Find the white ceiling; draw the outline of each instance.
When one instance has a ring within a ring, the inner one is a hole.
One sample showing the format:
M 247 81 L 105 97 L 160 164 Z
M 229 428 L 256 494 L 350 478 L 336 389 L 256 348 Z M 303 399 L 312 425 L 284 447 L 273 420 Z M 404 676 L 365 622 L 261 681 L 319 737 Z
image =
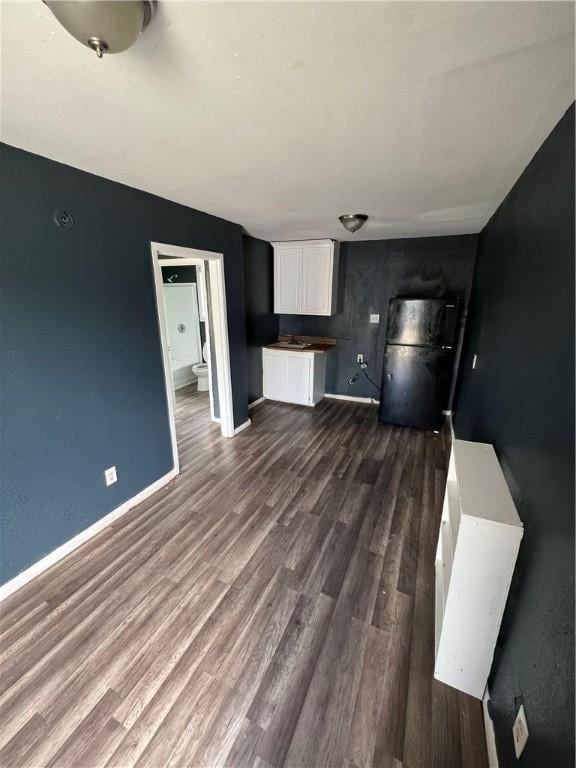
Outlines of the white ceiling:
M 323 237 L 367 239 L 477 232 L 481 229 L 574 98 L 574 4 L 567 2 L 322 2 L 179 2 L 160 0 L 158 12 L 149 29 L 129 52 L 99 59 L 67 34 L 40 0 L 2 3 L 2 137 L 5 142 L 242 224 L 249 233 L 268 239 Z M 336 221 L 340 213 L 360 211 L 371 215 L 367 226 L 352 237 Z

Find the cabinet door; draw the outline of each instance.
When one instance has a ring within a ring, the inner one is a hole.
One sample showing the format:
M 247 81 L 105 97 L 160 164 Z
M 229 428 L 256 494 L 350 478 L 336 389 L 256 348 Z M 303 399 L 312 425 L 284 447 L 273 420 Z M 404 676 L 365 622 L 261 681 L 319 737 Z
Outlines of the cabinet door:
M 263 352 L 263 394 L 266 399 L 286 401 L 286 358 L 285 354 L 267 353 L 265 349 Z
M 332 246 L 327 244 L 302 247 L 301 270 L 302 274 L 301 283 L 301 313 L 312 315 L 329 315 L 331 311 L 332 281 Z
M 288 402 L 305 405 L 312 405 L 311 380 L 311 359 L 306 355 L 302 353 L 286 354 L 286 399 Z
M 301 254 L 302 250 L 299 246 L 275 248 L 274 257 L 274 281 L 275 313 L 300 313 Z

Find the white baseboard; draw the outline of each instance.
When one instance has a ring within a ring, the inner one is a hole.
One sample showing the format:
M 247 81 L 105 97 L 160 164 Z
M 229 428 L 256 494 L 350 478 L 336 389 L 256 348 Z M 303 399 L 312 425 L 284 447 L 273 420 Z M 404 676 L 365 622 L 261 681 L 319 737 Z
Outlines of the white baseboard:
M 238 427 L 234 429 L 234 435 L 236 435 L 241 432 L 247 428 L 251 425 L 251 419 L 247 419 L 245 422 Z
M 325 393 L 326 398 L 358 402 L 374 404 L 379 404 L 379 401 L 372 398 L 366 397 L 355 396 L 335 394 L 331 394 Z
M 488 712 L 488 702 L 490 698 L 488 687 L 486 689 L 482 701 L 482 703 L 486 740 L 489 768 L 499 768 L 498 756 L 496 746 L 495 735 L 493 723 Z
M 197 381 L 196 376 L 192 375 L 189 377 L 187 377 L 183 380 L 180 379 L 177 383 L 173 376 L 174 390 L 177 391 L 185 387 L 189 386 Z
M 174 469 L 168 473 L 94 523 L 26 569 L 0 587 L 0 601 L 7 597 L 28 582 L 53 565 L 94 536 L 106 527 L 170 482 L 179 473 Z
M 261 397 L 256 400 L 248 404 L 248 409 L 250 410 L 266 400 L 266 398 L 265 397 Z

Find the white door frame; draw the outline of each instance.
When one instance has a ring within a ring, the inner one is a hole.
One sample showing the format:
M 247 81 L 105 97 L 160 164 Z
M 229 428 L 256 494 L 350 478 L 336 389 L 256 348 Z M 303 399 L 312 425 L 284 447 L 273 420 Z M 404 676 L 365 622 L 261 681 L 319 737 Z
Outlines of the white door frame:
M 208 262 L 210 277 L 210 294 L 213 322 L 213 329 L 220 409 L 220 420 L 221 432 L 224 437 L 233 437 L 234 431 L 230 358 L 223 254 L 161 243 L 151 242 L 151 251 L 157 312 L 160 334 L 166 394 L 170 426 L 173 458 L 175 470 L 179 471 L 179 465 L 175 421 L 175 397 L 171 369 L 161 266 L 160 261 L 163 256 L 171 258 L 171 263 L 175 264 L 175 259 L 190 259 Z

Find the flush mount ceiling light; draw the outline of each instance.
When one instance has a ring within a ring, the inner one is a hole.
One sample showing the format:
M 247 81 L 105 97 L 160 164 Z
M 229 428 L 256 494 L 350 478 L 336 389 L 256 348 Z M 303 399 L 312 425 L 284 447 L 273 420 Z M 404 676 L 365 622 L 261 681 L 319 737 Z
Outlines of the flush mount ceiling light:
M 359 213 L 354 214 L 347 214 L 339 216 L 339 220 L 345 229 L 352 233 L 356 232 L 358 230 L 364 225 L 368 218 L 368 215 Z
M 105 53 L 117 53 L 127 50 L 149 24 L 156 10 L 156 0 L 44 0 L 56 18 L 68 32 L 80 42 L 94 50 L 100 59 Z

